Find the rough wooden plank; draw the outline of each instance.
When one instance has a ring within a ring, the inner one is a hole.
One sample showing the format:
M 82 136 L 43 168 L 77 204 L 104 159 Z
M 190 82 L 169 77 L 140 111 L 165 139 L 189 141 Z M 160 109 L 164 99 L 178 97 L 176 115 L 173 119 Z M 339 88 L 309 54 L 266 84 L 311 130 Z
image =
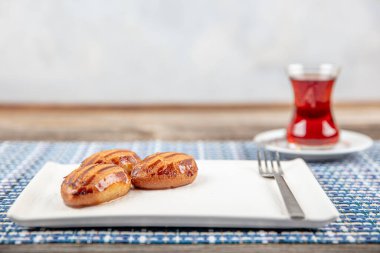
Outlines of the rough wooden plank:
M 249 140 L 256 134 L 262 131 L 286 126 L 291 116 L 291 108 L 286 105 L 265 106 L 247 105 L 235 107 L 189 107 L 153 109 L 149 107 L 133 108 L 69 107 L 20 107 L 0 107 L 0 139 L 5 140 L 100 140 L 116 141 L 158 139 L 169 140 L 195 140 L 199 139 L 210 140 Z M 353 130 L 365 133 L 376 139 L 380 139 L 380 104 L 336 106 L 336 119 L 341 128 Z

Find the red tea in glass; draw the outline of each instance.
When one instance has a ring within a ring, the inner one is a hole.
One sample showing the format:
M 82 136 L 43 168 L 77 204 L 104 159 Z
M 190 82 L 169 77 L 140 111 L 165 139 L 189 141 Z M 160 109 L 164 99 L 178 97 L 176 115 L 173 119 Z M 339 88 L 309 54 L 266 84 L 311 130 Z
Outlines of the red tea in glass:
M 299 64 L 293 64 L 288 66 L 288 73 L 292 84 L 294 95 L 294 111 L 292 119 L 287 129 L 287 141 L 291 144 L 296 144 L 305 147 L 318 148 L 331 146 L 337 143 L 339 139 L 339 131 L 334 121 L 331 109 L 331 97 L 333 86 L 339 71 L 338 68 L 330 64 L 323 64 L 317 67 L 305 67 Z

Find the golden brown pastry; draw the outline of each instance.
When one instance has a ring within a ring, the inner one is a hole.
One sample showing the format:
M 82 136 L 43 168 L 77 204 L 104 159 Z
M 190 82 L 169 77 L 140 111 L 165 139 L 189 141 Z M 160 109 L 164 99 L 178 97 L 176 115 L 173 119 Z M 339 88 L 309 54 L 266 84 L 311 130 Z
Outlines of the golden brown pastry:
M 73 171 L 67 176 L 65 178 L 61 186 L 61 195 L 65 204 L 71 207 L 82 207 L 95 205 L 112 200 L 127 194 L 131 186 L 131 181 L 130 177 L 123 168 L 113 164 L 94 164 L 86 166 L 82 166 Z
M 91 164 L 114 164 L 119 166 L 123 168 L 130 174 L 132 169 L 134 165 L 141 161 L 140 157 L 134 152 L 129 150 L 119 149 L 113 149 L 111 150 L 107 150 L 98 152 L 85 159 L 82 163 L 81 166 L 87 166 Z
M 173 188 L 186 185 L 192 183 L 196 178 L 198 169 L 194 159 L 192 156 L 183 153 L 167 152 L 156 153 L 147 157 L 133 168 L 131 175 L 132 179 L 132 184 L 136 187 L 146 189 L 158 189 Z

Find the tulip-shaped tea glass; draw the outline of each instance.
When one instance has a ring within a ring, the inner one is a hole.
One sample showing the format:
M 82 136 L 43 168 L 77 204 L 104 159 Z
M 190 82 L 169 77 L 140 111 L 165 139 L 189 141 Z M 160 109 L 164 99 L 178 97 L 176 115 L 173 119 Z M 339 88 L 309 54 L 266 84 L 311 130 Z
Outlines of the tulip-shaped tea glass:
M 315 66 L 306 66 L 299 64 L 290 64 L 287 69 L 293 89 L 294 95 L 294 111 L 292 119 L 287 129 L 287 140 L 289 144 L 293 144 L 300 147 L 307 148 L 327 148 L 332 146 L 338 142 L 339 138 L 339 131 L 334 121 L 331 108 L 331 97 L 334 83 L 339 73 L 339 68 L 331 64 L 323 64 Z

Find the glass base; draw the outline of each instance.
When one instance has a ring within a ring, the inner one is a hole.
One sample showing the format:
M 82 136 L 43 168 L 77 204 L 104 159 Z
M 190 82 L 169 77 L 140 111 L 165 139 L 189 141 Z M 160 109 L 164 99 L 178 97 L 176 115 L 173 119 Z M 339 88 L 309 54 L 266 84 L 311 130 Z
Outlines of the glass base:
M 325 150 L 332 149 L 338 144 L 336 143 L 331 144 L 317 145 L 307 145 L 303 144 L 295 143 L 288 142 L 287 147 L 288 145 L 288 148 L 296 150 Z

